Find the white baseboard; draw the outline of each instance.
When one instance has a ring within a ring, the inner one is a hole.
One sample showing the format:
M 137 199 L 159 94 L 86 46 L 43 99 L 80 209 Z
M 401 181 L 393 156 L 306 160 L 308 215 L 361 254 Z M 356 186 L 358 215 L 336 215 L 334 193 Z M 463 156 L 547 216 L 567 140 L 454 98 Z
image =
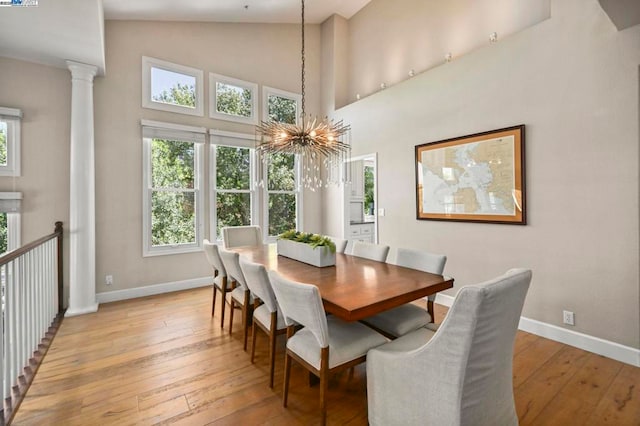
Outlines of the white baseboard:
M 622 362 L 638 367 L 640 367 L 640 349 L 633 348 L 592 336 L 570 330 L 550 324 L 524 317 L 521 317 L 519 324 L 519 329 L 539 336 L 594 353 Z M 437 294 L 435 303 L 450 307 L 455 299 L 455 297 L 442 294 Z
M 146 286 L 108 292 L 97 293 L 96 296 L 98 303 L 105 303 L 142 297 L 153 295 L 160 294 L 212 285 L 212 277 L 206 277 L 172 282 L 162 283 L 154 285 Z

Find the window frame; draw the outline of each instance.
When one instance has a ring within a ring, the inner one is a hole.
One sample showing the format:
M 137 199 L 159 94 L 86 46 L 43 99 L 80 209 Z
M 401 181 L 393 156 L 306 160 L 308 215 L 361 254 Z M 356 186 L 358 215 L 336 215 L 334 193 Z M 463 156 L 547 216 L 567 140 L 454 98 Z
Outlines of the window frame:
M 0 122 L 4 122 L 7 127 L 6 143 L 7 157 L 7 165 L 0 165 L 0 176 L 13 176 L 17 177 L 21 176 L 21 169 L 20 165 L 21 161 L 21 128 L 22 110 L 13 108 L 0 107 Z
M 251 225 L 259 225 L 260 211 L 260 202 L 256 188 L 257 155 L 255 151 L 255 139 L 254 135 L 210 129 L 209 133 L 210 137 L 209 160 L 209 204 L 210 208 L 209 221 L 209 237 L 210 241 L 222 242 L 221 236 L 216 235 L 217 225 L 217 181 L 216 172 L 217 168 L 216 155 L 216 147 L 221 146 L 241 148 L 245 148 L 249 149 L 250 157 L 250 182 L 248 190 L 225 190 L 219 191 L 225 193 L 250 193 Z
M 258 84 L 230 77 L 210 72 L 209 75 L 209 118 L 254 125 L 258 124 L 259 120 L 258 105 L 259 105 Z M 251 108 L 251 115 L 247 117 L 238 116 L 217 111 L 217 83 L 222 83 L 250 90 L 252 99 Z
M 188 253 L 202 251 L 203 247 L 204 223 L 204 193 L 203 189 L 204 177 L 204 148 L 206 129 L 204 128 L 146 120 L 141 120 L 143 131 L 142 139 L 143 145 L 143 192 L 142 196 L 143 210 L 143 257 Z M 152 195 L 155 190 L 152 186 L 151 143 L 153 139 L 175 140 L 194 143 L 194 186 L 193 191 L 178 191 L 182 192 L 193 192 L 195 207 L 195 242 L 160 246 L 152 246 L 152 223 L 151 217 Z M 164 136 L 160 137 L 145 136 L 145 128 Z
M 0 204 L 3 204 L 0 208 L 0 213 L 6 213 L 7 217 L 7 252 L 17 249 L 21 246 L 21 206 L 23 197 L 21 192 L 0 192 Z
M 203 117 L 204 115 L 204 73 L 202 70 L 146 56 L 142 56 L 142 107 L 152 109 Z M 194 77 L 196 81 L 195 88 L 195 106 L 194 108 L 155 101 L 152 98 L 152 83 L 151 72 L 153 68 L 181 74 Z

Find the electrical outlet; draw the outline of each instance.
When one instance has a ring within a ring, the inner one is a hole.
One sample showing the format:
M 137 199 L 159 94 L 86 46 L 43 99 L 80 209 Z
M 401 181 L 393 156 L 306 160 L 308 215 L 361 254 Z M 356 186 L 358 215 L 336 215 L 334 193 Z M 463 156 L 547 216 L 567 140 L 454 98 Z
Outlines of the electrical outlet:
M 574 313 L 573 312 L 564 310 L 563 313 L 563 320 L 564 324 L 571 325 L 575 325 Z
M 105 284 L 108 285 L 112 285 L 113 283 L 113 276 L 111 275 L 106 275 L 105 280 Z

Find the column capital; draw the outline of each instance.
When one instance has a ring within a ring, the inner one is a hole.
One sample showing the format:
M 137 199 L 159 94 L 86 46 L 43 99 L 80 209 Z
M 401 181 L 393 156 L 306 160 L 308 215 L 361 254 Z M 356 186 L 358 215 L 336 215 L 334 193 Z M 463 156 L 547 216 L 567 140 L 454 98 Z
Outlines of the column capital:
M 86 81 L 91 82 L 97 73 L 98 68 L 96 66 L 77 62 L 69 60 L 66 60 L 67 67 L 71 72 L 73 78 L 81 79 Z

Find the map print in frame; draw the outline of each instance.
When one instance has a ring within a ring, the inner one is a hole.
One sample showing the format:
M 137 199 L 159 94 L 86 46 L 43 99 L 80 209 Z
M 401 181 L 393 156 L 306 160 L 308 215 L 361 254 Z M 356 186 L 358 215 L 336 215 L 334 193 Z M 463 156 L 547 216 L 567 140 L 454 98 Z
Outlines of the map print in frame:
M 525 202 L 524 146 L 524 124 L 512 127 L 419 145 L 415 146 L 416 170 L 416 192 L 417 220 L 446 220 L 514 224 L 526 225 Z

